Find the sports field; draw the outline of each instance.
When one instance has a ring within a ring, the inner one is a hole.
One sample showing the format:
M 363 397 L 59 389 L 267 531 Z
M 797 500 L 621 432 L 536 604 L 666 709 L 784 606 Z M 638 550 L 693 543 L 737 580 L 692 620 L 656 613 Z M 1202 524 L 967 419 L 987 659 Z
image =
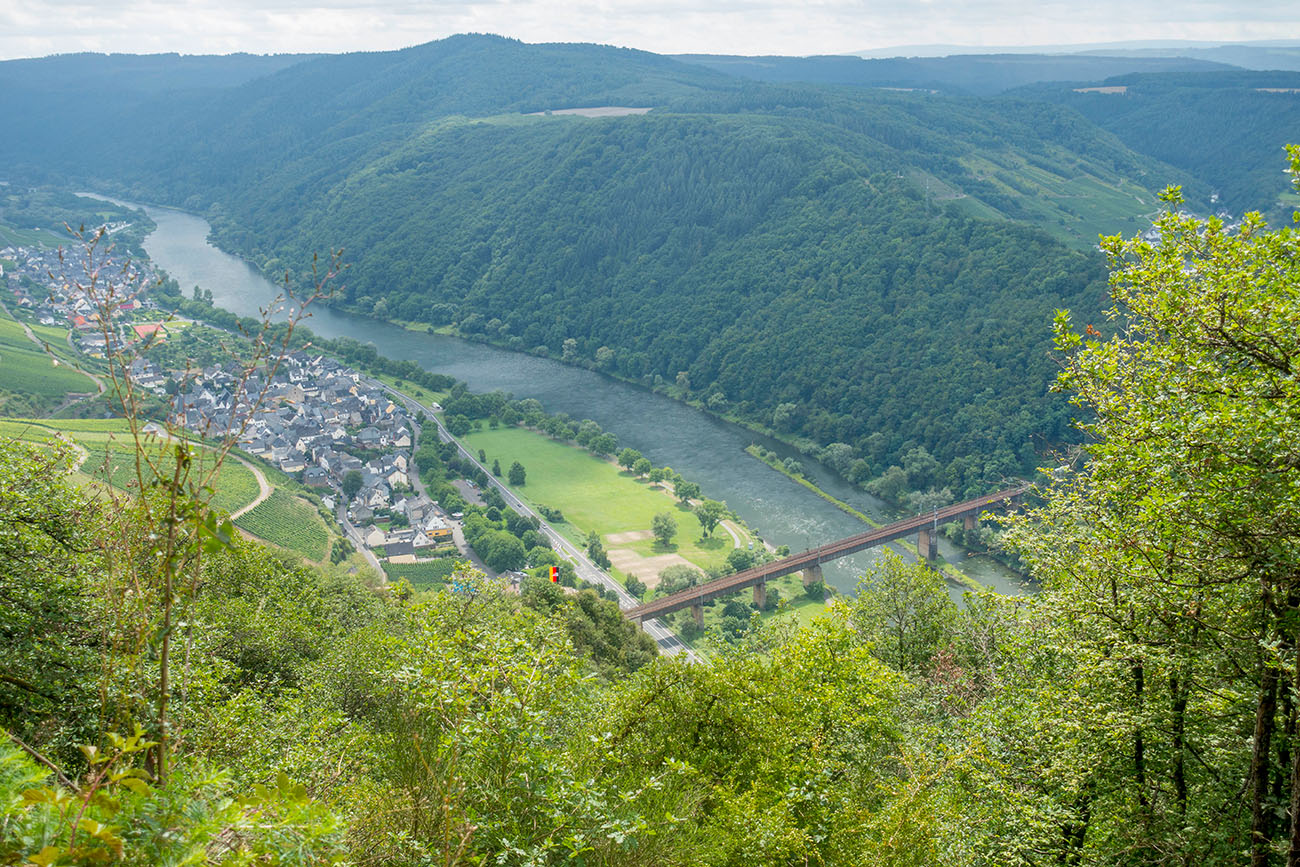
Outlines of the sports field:
M 567 521 L 556 526 L 578 545 L 584 545 L 587 533 L 598 532 L 620 578 L 632 574 L 652 587 L 664 567 L 683 562 L 704 568 L 721 565 L 736 543 L 724 528 L 716 527 L 711 538 L 703 538 L 702 527 L 689 507 L 679 504 L 671 493 L 577 447 L 555 441 L 542 434 L 522 428 L 503 428 L 473 432 L 462 439 L 468 449 L 486 451 L 488 467 L 497 459 L 504 470 L 517 460 L 526 468 L 526 485 L 511 489 L 529 504 L 561 509 Z M 667 547 L 654 540 L 650 531 L 655 514 L 668 511 L 676 521 L 679 531 Z M 751 540 L 741 535 L 743 545 Z

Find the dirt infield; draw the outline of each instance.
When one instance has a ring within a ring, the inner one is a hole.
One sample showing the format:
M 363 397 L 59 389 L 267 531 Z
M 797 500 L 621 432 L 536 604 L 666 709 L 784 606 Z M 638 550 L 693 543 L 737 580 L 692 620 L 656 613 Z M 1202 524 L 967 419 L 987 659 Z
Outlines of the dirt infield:
M 652 531 L 648 530 L 642 530 L 638 531 L 631 531 L 609 534 L 605 536 L 605 543 L 607 546 L 624 545 L 629 543 L 651 539 L 653 535 Z
M 660 572 L 671 566 L 682 565 L 699 570 L 696 566 L 678 554 L 667 554 L 650 557 L 645 557 L 629 549 L 613 549 L 606 552 L 613 566 L 626 574 L 634 575 L 651 589 L 658 585 Z

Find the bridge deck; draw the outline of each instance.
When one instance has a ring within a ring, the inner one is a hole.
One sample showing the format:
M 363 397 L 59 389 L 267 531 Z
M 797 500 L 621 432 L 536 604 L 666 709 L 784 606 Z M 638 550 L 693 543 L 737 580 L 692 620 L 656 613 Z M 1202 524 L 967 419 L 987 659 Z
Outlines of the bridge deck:
M 1023 485 L 942 508 L 929 515 L 920 515 L 833 542 L 775 561 L 758 566 L 625 610 L 625 616 L 638 621 L 652 618 L 733 593 L 739 590 L 892 541 L 973 513 L 1004 505 L 1019 498 L 1031 486 Z

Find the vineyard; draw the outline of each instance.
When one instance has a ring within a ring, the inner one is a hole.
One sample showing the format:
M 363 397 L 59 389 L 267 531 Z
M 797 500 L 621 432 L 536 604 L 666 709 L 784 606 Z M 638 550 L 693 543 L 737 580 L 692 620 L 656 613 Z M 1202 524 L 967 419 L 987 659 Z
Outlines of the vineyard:
M 406 580 L 417 590 L 428 590 L 445 584 L 454 572 L 458 561 L 454 558 L 441 558 L 427 562 L 399 564 L 384 562 L 383 567 L 389 581 Z
M 237 527 L 263 540 L 315 561 L 324 560 L 329 553 L 331 534 L 313 505 L 280 489 L 276 489 L 268 499 L 235 521 Z
M 119 419 L 112 420 L 0 421 L 0 435 L 27 442 L 42 442 L 59 435 L 72 438 L 85 455 L 79 471 L 84 475 L 122 491 L 133 491 L 138 487 L 134 447 L 125 422 Z M 210 505 L 230 513 L 253 501 L 259 493 L 258 481 L 247 468 L 233 460 L 226 460 L 213 483 L 214 493 Z M 149 439 L 145 446 L 154 450 L 159 473 L 169 478 L 174 465 L 171 448 L 158 440 Z M 210 451 L 198 450 L 191 476 L 197 477 L 212 460 Z M 144 472 L 149 475 L 150 471 L 144 466 Z M 153 480 L 147 476 L 146 484 Z

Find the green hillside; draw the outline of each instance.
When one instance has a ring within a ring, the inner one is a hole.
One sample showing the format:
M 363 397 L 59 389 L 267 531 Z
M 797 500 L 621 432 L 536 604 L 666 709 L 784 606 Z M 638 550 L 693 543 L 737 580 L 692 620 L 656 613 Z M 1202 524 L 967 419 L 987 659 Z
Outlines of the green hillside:
M 365 314 L 456 327 L 467 336 L 582 363 L 652 386 L 673 384 L 686 371 L 689 397 L 736 418 L 817 442 L 848 442 L 880 471 L 909 448 L 923 445 L 946 463 L 976 455 L 949 479 L 960 490 L 1032 463 L 1030 448 L 1062 437 L 1069 412 L 1045 395 L 1049 377 L 1047 318 L 1060 305 L 1096 310 L 1102 272 L 1091 251 L 1099 233 L 1134 229 L 1155 204 L 1145 180 L 1158 171 L 1070 113 L 1035 104 L 1005 104 L 999 117 L 973 101 L 910 95 L 792 94 L 762 90 L 696 98 L 644 116 L 596 119 L 497 117 L 442 119 L 304 197 L 310 179 L 288 165 L 260 190 L 249 190 L 214 221 L 217 240 L 277 273 L 307 260 L 331 238 L 347 239 L 348 288 L 341 302 Z M 797 407 L 778 425 L 773 415 L 783 403 Z
M 847 443 L 879 472 L 918 445 L 940 457 L 956 490 L 1033 463 L 1033 450 L 1064 435 L 1067 407 L 1048 396 L 1047 315 L 1061 305 L 1096 312 L 1103 275 L 1094 249 L 1098 234 L 1139 229 L 1153 208 L 1152 188 L 1189 178 L 1132 151 L 1073 111 L 1045 103 L 746 81 L 649 53 L 589 45 L 531 45 L 496 37 L 462 36 L 399 51 L 310 58 L 230 88 L 189 89 L 136 98 L 122 127 L 67 167 L 57 148 L 36 155 L 22 134 L 0 144 L 0 155 L 85 173 L 102 187 L 206 212 L 220 244 L 272 272 L 304 272 L 316 253 L 343 246 L 350 267 L 343 305 L 370 315 L 456 327 L 464 335 L 603 369 L 796 439 Z M 653 108 L 649 114 L 591 118 L 533 113 L 602 106 Z
M 1225 209 L 1236 214 L 1255 208 L 1285 220 L 1296 202 L 1287 177 L 1280 170 L 1284 144 L 1300 142 L 1300 72 L 1233 72 L 1119 76 L 1097 83 L 1106 90 L 1089 90 L 1079 85 L 1025 88 L 1021 95 L 1054 100 L 1079 112 L 1099 126 L 1112 132 L 1130 148 L 1149 154 L 1201 180 L 1216 195 L 1212 203 L 1206 195 L 1189 196 L 1190 206 L 1204 212 Z

